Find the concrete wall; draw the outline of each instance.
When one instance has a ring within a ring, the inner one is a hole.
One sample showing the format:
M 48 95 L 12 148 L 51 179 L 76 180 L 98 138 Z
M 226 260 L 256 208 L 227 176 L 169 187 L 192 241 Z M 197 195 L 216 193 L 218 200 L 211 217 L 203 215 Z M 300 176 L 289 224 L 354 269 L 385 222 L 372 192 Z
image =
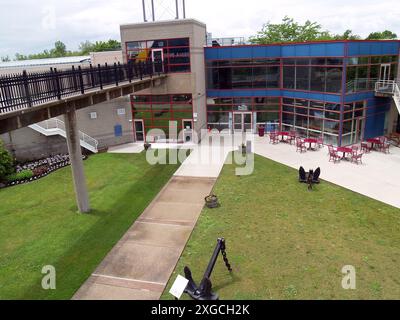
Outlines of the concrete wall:
M 98 64 L 103 65 L 106 63 L 108 64 L 119 63 L 117 62 L 123 63 L 123 55 L 121 50 L 119 51 L 114 51 L 98 52 L 90 53 L 91 63 L 93 66 L 97 66 Z

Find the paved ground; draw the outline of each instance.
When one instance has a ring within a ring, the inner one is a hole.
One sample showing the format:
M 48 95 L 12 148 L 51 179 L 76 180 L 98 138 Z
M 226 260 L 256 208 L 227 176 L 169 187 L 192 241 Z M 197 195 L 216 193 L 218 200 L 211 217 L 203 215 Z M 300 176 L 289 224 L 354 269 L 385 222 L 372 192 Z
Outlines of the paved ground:
M 357 165 L 344 160 L 335 164 L 329 161 L 328 151 L 326 147 L 317 151 L 311 151 L 301 154 L 297 152 L 295 146 L 282 143 L 275 145 L 269 144 L 269 138 L 256 136 L 255 139 L 255 153 L 297 169 L 302 165 L 307 170 L 312 169 L 321 168 L 321 178 L 351 190 L 394 206 L 400 208 L 400 148 L 394 147 L 390 147 L 390 154 L 385 154 L 380 152 L 374 151 L 364 156 L 362 165 Z
M 214 178 L 173 177 L 123 237 L 100 264 L 91 276 L 74 295 L 73 299 L 94 300 L 124 299 L 135 300 L 159 299 L 170 277 L 196 223 L 204 203 L 204 197 L 210 193 L 215 182 Z

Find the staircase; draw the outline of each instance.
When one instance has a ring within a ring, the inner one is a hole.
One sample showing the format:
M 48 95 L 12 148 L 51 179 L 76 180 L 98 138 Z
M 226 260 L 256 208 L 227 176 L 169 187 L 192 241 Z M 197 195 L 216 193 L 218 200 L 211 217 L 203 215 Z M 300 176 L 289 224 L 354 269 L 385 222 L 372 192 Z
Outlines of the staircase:
M 393 99 L 398 110 L 398 111 L 400 115 L 400 95 L 399 82 L 395 80 L 381 80 L 376 82 L 375 87 L 375 95 L 378 96 L 384 97 L 391 96 Z
M 56 118 L 51 119 L 28 126 L 32 129 L 46 136 L 52 136 L 59 135 L 66 138 L 66 131 L 64 122 Z M 84 148 L 94 153 L 98 153 L 98 141 L 95 139 L 80 131 L 79 130 L 80 145 Z

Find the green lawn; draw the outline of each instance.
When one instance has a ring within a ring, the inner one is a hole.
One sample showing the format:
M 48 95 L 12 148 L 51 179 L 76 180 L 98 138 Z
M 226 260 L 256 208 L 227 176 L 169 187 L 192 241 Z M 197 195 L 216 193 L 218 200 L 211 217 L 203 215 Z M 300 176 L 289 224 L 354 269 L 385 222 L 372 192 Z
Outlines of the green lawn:
M 36 182 L 0 190 L 0 299 L 69 299 L 96 267 L 169 179 L 178 166 L 174 165 L 163 165 L 149 166 L 144 153 L 137 155 L 100 154 L 92 156 L 84 163 L 90 195 L 92 214 L 77 214 L 75 202 L 70 167 L 62 169 Z M 44 265 L 54 265 L 57 273 L 57 289 L 46 291 L 41 288 L 41 270 Z
M 212 276 L 213 286 L 222 299 L 400 299 L 400 210 L 324 181 L 310 193 L 306 185 L 297 183 L 297 171 L 256 155 L 254 173 L 250 176 L 235 177 L 234 165 L 225 165 L 214 189 L 222 204 L 219 209 L 204 209 L 195 229 L 163 295 L 163 299 L 170 299 L 169 288 L 178 273 L 183 275 L 183 266 L 190 265 L 195 280 L 199 283 L 207 265 L 218 237 L 225 237 L 227 242 L 227 255 L 234 270 L 230 276 L 220 255 Z M 354 265 L 357 273 L 357 290 L 345 290 L 341 288 L 342 275 L 341 270 L 344 265 Z

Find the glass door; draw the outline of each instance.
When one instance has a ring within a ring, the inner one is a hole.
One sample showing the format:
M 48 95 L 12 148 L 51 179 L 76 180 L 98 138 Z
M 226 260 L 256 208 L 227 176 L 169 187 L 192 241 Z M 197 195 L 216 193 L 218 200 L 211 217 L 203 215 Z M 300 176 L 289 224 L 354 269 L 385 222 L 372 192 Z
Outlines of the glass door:
M 134 120 L 134 131 L 136 142 L 143 142 L 145 139 L 144 123 L 143 120 Z
M 154 73 L 163 72 L 163 64 L 164 58 L 163 53 L 163 49 L 152 49 L 152 55 L 153 69 Z
M 183 141 L 186 142 L 191 142 L 193 138 L 193 121 L 190 119 L 184 119 L 182 120 L 183 132 Z
M 380 75 L 379 80 L 383 81 L 387 81 L 390 80 L 390 74 L 391 64 L 389 63 L 387 64 L 381 64 L 380 69 Z
M 241 112 L 234 112 L 233 115 L 233 131 L 236 132 L 251 132 L 252 130 L 252 113 L 250 112 L 245 113 Z

